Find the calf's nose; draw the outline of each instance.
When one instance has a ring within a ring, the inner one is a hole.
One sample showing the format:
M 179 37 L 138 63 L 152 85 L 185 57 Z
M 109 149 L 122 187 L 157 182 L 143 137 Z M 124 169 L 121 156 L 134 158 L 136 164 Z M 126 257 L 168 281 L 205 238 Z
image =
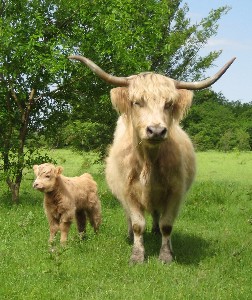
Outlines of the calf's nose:
M 36 188 L 38 185 L 35 181 L 33 184 L 33 188 Z
M 146 128 L 148 138 L 153 139 L 163 139 L 165 136 L 167 132 L 167 128 L 162 126 L 148 126 L 147 129 Z

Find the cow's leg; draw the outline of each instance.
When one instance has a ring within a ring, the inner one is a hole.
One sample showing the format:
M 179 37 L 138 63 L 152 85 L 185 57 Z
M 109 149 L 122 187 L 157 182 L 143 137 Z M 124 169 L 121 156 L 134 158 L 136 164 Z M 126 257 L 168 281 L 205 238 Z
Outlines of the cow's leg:
M 153 211 L 152 216 L 153 223 L 152 224 L 152 233 L 156 234 L 160 234 L 159 221 L 160 215 L 157 211 Z
M 172 255 L 171 236 L 172 231 L 174 222 L 178 214 L 179 209 L 182 197 L 178 195 L 169 199 L 167 208 L 166 209 L 161 215 L 159 223 L 160 230 L 162 235 L 162 243 L 160 251 L 159 258 L 162 262 L 166 263 L 170 263 L 173 259 Z
M 132 253 L 130 261 L 132 263 L 142 263 L 144 260 L 144 252 L 143 235 L 145 228 L 145 220 L 144 216 L 143 211 L 139 210 L 133 210 L 135 211 L 131 211 L 131 216 L 133 235 L 134 239 Z
M 170 225 L 161 225 L 162 243 L 160 251 L 159 258 L 163 263 L 168 263 L 172 262 L 173 257 L 172 256 L 171 238 L 172 226 Z
M 60 242 L 63 246 L 66 243 L 69 230 L 70 229 L 71 221 L 62 221 L 60 224 L 60 228 L 61 234 Z

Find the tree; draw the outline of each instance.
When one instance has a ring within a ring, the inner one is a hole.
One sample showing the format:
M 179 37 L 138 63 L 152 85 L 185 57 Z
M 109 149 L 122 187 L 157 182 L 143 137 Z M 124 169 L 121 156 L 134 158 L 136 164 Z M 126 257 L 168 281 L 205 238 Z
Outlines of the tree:
M 128 1 L 111 0 L 107 1 L 95 1 L 95 4 L 82 12 L 78 28 L 85 37 L 85 43 L 78 42 L 74 53 L 86 55 L 108 72 L 113 74 L 126 76 L 144 71 L 153 71 L 182 80 L 191 79 L 189 80 L 199 79 L 204 72 L 221 52 L 213 52 L 205 57 L 199 57 L 198 52 L 205 44 L 210 36 L 214 35 L 218 29 L 217 22 L 220 17 L 228 11 L 229 7 L 222 7 L 213 11 L 198 24 L 192 25 L 187 15 L 188 11 L 187 5 L 181 6 L 182 1 Z M 104 124 L 111 137 L 116 118 L 116 114 L 111 109 L 110 101 L 107 96 L 109 87 L 98 78 L 91 74 L 90 70 L 72 62 L 76 67 L 73 75 L 76 94 L 71 97 L 72 109 L 71 119 L 67 121 L 67 126 L 77 119 L 83 122 L 90 121 Z M 97 88 L 91 89 L 87 86 L 92 81 L 91 85 Z M 83 82 L 79 78 L 85 78 L 85 86 Z M 91 43 L 94 36 L 95 42 Z M 72 97 L 78 95 L 78 99 Z M 82 149 L 82 143 L 78 147 Z
M 248 103 L 242 103 L 238 101 L 231 103 L 233 112 L 239 124 L 239 128 L 244 132 L 245 132 L 250 136 L 248 137 L 250 150 L 252 150 L 252 102 Z
M 197 150 L 201 151 L 213 149 L 218 149 L 222 151 L 230 151 L 235 149 L 242 150 L 251 150 L 251 135 L 250 128 L 252 128 L 252 122 L 250 116 L 252 116 L 252 108 L 251 104 L 243 104 L 237 101 L 235 102 L 230 102 L 220 93 L 216 93 L 211 90 L 204 90 L 195 92 L 194 103 L 187 116 L 183 121 L 183 126 L 190 135 L 195 144 Z
M 63 72 L 64 66 L 61 59 L 59 64 L 59 55 L 62 55 L 62 50 L 59 46 L 60 41 L 60 37 L 55 35 L 55 31 L 60 28 L 61 24 L 50 23 L 53 19 L 53 7 L 50 7 L 49 1 L 1 1 L 0 16 L 1 14 L 0 25 L 1 38 L 0 59 L 0 103 L 1 107 L 0 124 L 1 128 L 0 143 L 0 147 L 2 159 L 2 168 L 6 181 L 11 191 L 13 202 L 18 202 L 20 185 L 22 180 L 23 169 L 30 166 L 37 159 L 48 159 L 47 155 L 43 158 L 37 150 L 37 142 L 31 134 L 43 125 L 41 117 L 46 118 L 48 114 L 58 110 L 59 103 L 51 100 L 53 93 L 51 90 L 53 84 L 61 84 L 64 74 Z M 61 101 L 59 110 L 64 110 L 64 101 Z
M 217 21 L 229 10 L 227 6 L 212 11 L 198 24 L 192 25 L 187 15 L 189 7 L 178 0 L 148 1 L 114 0 L 78 0 L 74 1 L 58 0 L 2 0 L 0 10 L 0 31 L 1 37 L 0 60 L 0 102 L 1 106 L 0 125 L 2 129 L 0 139 L 4 173 L 14 202 L 18 201 L 23 169 L 30 166 L 40 154 L 34 155 L 38 136 L 42 133 L 51 139 L 60 132 L 66 118 L 68 125 L 75 121 L 90 123 L 104 124 L 111 137 L 116 116 L 112 109 L 107 96 L 109 87 L 97 78 L 87 69 L 67 60 L 67 55 L 77 53 L 85 54 L 109 72 L 126 76 L 130 74 L 151 70 L 179 79 L 199 79 L 221 52 L 213 52 L 204 57 L 199 56 L 199 51 L 205 44 L 208 38 L 215 34 L 218 28 Z M 97 130 L 101 129 L 101 125 L 96 125 Z

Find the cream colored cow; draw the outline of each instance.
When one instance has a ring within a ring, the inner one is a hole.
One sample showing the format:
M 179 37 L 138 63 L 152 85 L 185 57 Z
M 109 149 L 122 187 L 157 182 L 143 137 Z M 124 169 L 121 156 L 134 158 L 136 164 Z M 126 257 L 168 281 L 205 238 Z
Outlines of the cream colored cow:
M 128 228 L 129 234 L 134 240 L 131 262 L 144 262 L 145 252 L 143 238 L 143 234 L 145 230 L 145 211 L 149 212 L 153 218 L 153 232 L 161 232 L 162 239 L 159 259 L 166 264 L 172 261 L 172 252 L 170 238 L 173 226 L 186 192 L 192 184 L 195 173 L 195 156 L 193 147 L 189 138 L 178 124 L 190 106 L 193 94 L 190 90 L 202 89 L 210 86 L 221 77 L 232 63 L 234 59 L 229 62 L 214 76 L 199 82 L 182 82 L 154 73 L 142 73 L 128 77 L 118 77 L 108 74 L 87 58 L 75 55 L 68 58 L 81 61 L 105 81 L 118 87 L 111 90 L 111 98 L 113 106 L 120 114 L 114 136 L 114 140 L 109 152 L 106 162 L 106 176 L 108 184 L 112 192 L 120 201 L 126 213 L 128 221 Z

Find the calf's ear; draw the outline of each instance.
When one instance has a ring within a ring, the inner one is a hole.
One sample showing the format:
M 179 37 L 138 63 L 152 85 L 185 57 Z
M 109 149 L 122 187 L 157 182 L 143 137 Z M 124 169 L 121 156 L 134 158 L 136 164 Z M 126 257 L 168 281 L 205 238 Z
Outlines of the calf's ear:
M 63 171 L 63 167 L 59 166 L 57 166 L 55 170 L 55 175 L 60 175 Z
M 176 121 L 181 121 L 187 112 L 191 105 L 193 97 L 193 92 L 189 90 L 181 89 L 179 89 L 178 92 L 179 95 L 178 98 L 173 105 L 173 116 Z
M 37 177 L 38 174 L 38 165 L 34 165 L 33 167 L 34 173 Z
M 114 88 L 110 91 L 111 101 L 113 106 L 116 110 L 118 112 L 121 114 L 125 113 L 127 114 L 129 110 L 130 106 L 130 104 L 128 92 L 128 88 L 126 87 L 116 87 L 118 88 Z

